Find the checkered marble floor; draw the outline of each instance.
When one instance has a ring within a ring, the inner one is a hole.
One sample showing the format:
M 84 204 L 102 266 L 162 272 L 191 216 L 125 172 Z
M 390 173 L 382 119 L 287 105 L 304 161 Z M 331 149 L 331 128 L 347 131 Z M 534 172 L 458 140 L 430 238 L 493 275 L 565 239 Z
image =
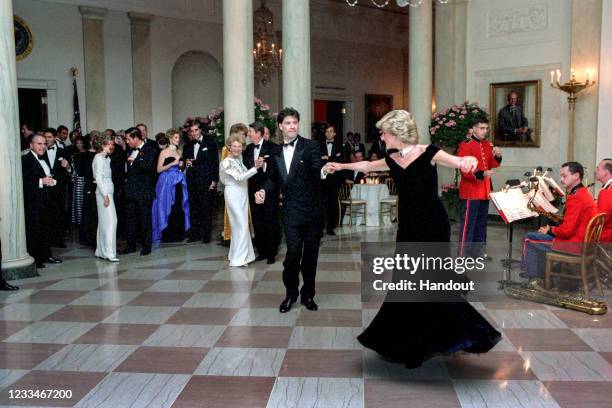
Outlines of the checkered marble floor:
M 64 264 L 43 269 L 41 277 L 18 282 L 22 289 L 16 293 L 0 293 L 0 406 L 153 407 L 511 407 L 604 407 L 612 400 L 612 315 L 594 316 L 511 299 L 501 294 L 473 304 L 504 335 L 504 340 L 485 356 L 464 354 L 434 358 L 415 371 L 381 359 L 374 353 L 361 347 L 355 338 L 376 314 L 377 305 L 360 302 L 359 241 L 394 241 L 394 228 L 345 227 L 337 237 L 324 237 L 319 261 L 317 283 L 319 311 L 311 312 L 298 305 L 286 314 L 280 314 L 277 308 L 284 295 L 281 279 L 282 261 L 269 265 L 257 262 L 246 268 L 228 268 L 225 258 L 228 249 L 217 245 L 188 244 L 159 247 L 150 257 L 127 256 L 118 265 L 96 260 L 87 249 L 74 248 L 63 252 Z M 15 390 L 71 390 L 71 399 L 15 399 Z M 506 247 L 490 244 L 488 249 L 497 264 Z M 489 227 L 489 241 L 505 236 L 503 228 Z M 492 271 L 491 284 L 502 275 Z

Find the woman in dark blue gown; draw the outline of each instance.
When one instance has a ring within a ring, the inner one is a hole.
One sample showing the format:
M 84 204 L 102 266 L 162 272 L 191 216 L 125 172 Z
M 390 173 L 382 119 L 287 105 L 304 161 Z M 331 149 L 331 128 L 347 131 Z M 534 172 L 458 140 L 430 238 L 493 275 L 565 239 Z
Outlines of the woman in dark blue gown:
M 328 165 L 328 169 L 334 171 L 347 169 L 366 172 L 377 171 L 389 171 L 397 186 L 398 194 L 398 228 L 396 242 L 401 243 L 439 243 L 450 242 L 450 227 L 447 213 L 438 195 L 438 188 L 436 164 L 473 171 L 477 160 L 472 157 L 458 157 L 450 155 L 433 145 L 417 145 L 418 136 L 415 124 L 409 112 L 397 110 L 388 113 L 376 124 L 381 131 L 381 137 L 388 149 L 395 149 L 399 151 L 378 161 Z M 385 301 L 370 325 L 358 338 L 362 345 L 374 350 L 385 358 L 405 364 L 410 368 L 418 367 L 427 359 L 437 354 L 461 351 L 480 353 L 488 352 L 501 338 L 501 334 L 490 325 L 469 303 L 462 299 L 455 302 L 409 302 Z
M 173 242 L 182 240 L 186 231 L 191 227 L 190 220 L 189 203 L 186 178 L 180 167 L 181 163 L 181 153 L 177 150 L 180 142 L 180 134 L 178 130 L 172 129 L 166 133 L 164 140 L 158 140 L 168 145 L 161 153 L 158 160 L 157 169 L 159 176 L 156 186 L 156 196 L 152 208 L 152 242 L 160 242 L 162 239 L 167 242 Z

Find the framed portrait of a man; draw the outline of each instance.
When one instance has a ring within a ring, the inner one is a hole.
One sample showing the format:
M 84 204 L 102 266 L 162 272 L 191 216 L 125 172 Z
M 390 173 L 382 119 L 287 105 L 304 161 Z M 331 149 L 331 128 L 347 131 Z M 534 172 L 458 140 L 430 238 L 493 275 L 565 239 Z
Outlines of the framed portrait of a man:
M 540 147 L 541 117 L 541 80 L 526 81 L 498 83 L 492 83 L 489 87 L 489 98 L 491 130 L 494 145 L 512 147 Z

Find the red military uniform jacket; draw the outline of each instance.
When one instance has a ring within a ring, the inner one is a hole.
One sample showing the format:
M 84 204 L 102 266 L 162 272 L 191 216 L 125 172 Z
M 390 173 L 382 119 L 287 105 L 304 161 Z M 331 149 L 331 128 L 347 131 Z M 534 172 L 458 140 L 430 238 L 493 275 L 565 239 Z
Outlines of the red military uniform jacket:
M 478 158 L 478 166 L 474 172 L 465 172 L 461 171 L 461 177 L 459 189 L 459 195 L 460 199 L 471 200 L 488 200 L 491 189 L 491 184 L 490 177 L 484 175 L 484 171 L 499 167 L 501 162 L 501 157 L 493 156 L 491 143 L 487 139 L 480 140 L 472 135 L 470 138 L 459 145 L 458 156 L 472 156 Z
M 597 203 L 597 213 L 606 212 L 606 219 L 602 233 L 601 237 L 600 242 L 612 243 L 612 182 L 608 182 L 604 189 L 600 191 L 598 196 Z
M 564 252 L 581 253 L 582 248 L 582 244 L 585 238 L 586 229 L 589 222 L 597 213 L 597 207 L 593 198 L 589 191 L 582 184 L 578 184 L 567 196 L 565 206 L 565 211 L 563 221 L 559 226 L 551 228 L 551 232 L 554 236 L 552 248 Z

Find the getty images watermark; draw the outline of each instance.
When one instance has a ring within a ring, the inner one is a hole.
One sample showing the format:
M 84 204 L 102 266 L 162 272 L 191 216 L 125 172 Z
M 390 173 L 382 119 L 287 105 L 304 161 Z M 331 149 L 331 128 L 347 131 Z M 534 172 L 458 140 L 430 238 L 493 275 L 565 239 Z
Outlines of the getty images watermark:
M 476 257 L 461 255 L 455 246 L 450 243 L 397 243 L 395 244 L 382 243 L 362 243 L 361 249 L 362 299 L 367 301 L 383 297 L 386 301 L 409 302 L 453 302 L 482 291 L 486 287 L 479 284 L 476 279 L 485 275 L 487 266 L 485 259 L 481 256 Z

